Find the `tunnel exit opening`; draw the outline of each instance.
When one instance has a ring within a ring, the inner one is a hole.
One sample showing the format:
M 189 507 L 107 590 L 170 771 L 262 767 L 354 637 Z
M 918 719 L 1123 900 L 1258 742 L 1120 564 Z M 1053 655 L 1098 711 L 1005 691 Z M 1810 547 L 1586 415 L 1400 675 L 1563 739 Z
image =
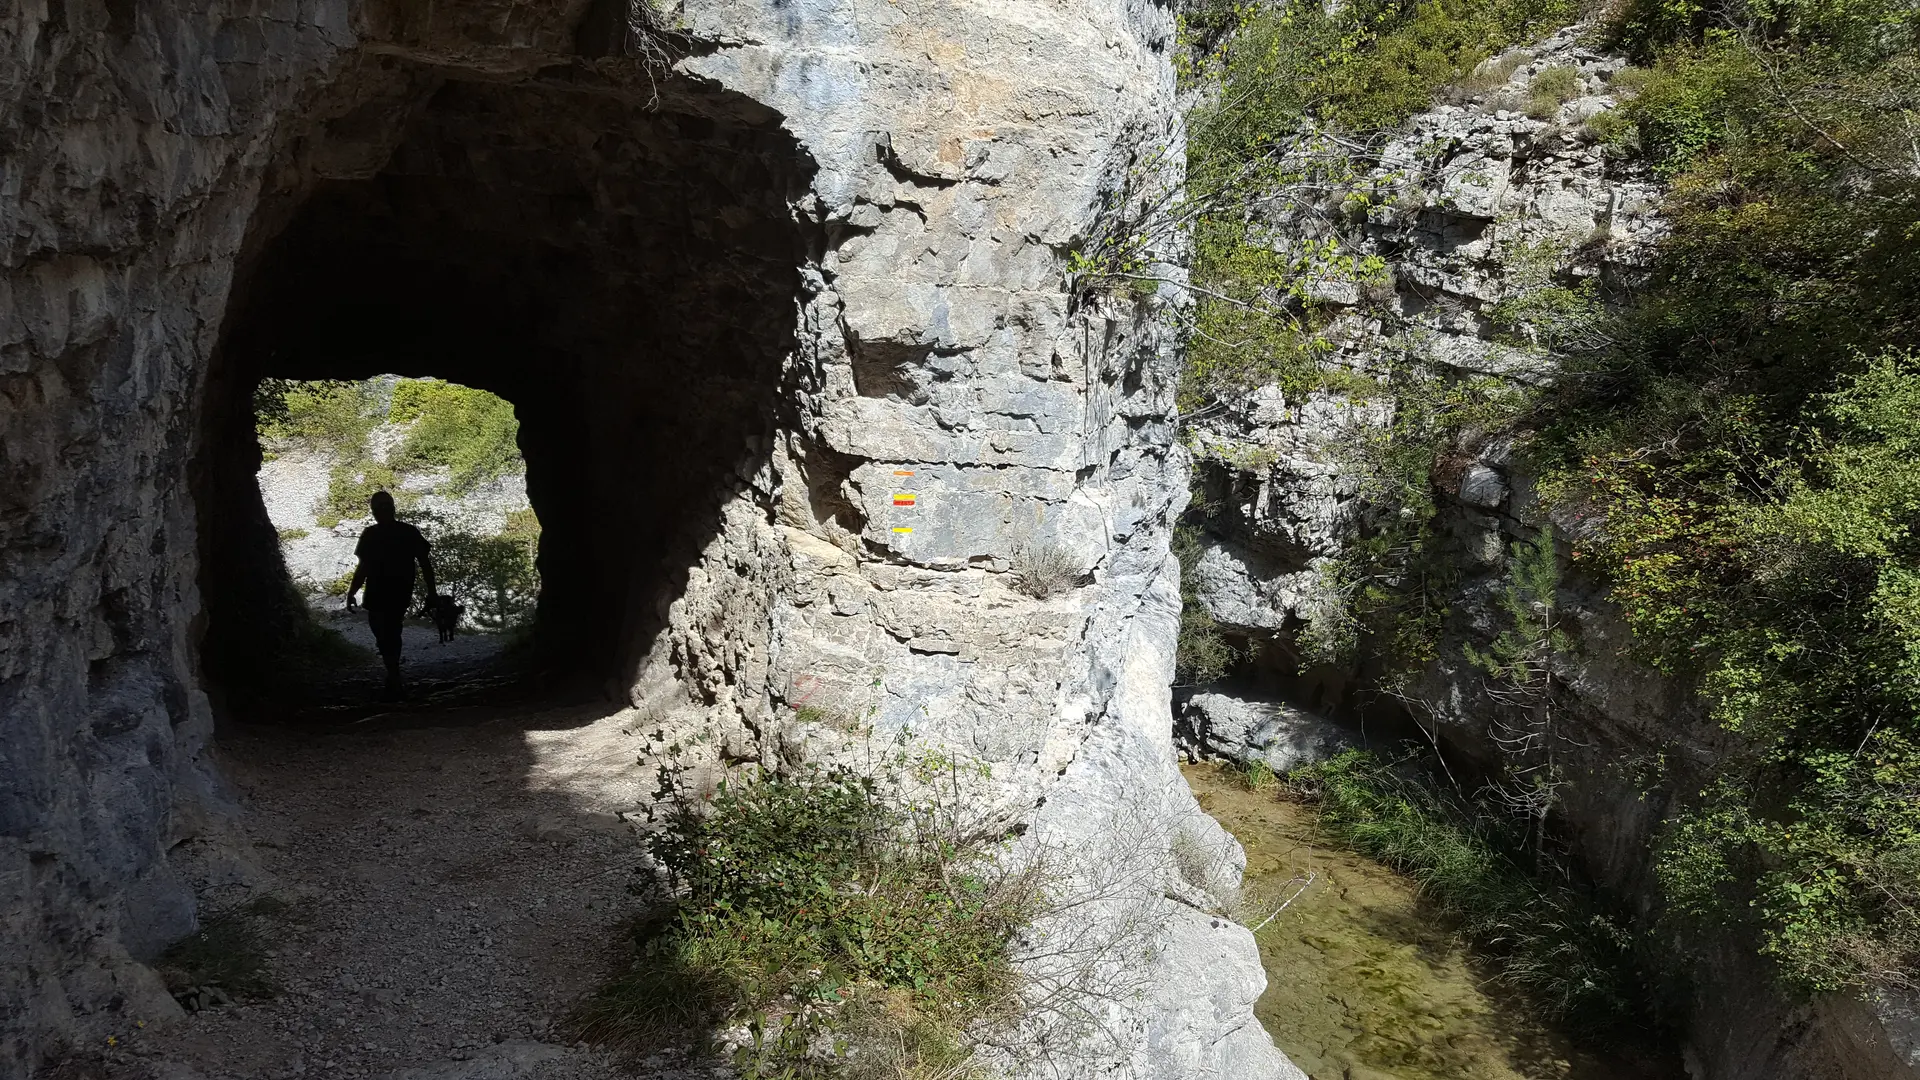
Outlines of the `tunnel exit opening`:
M 408 681 L 425 694 L 496 675 L 530 629 L 539 593 L 539 520 L 527 497 L 515 408 L 502 397 L 445 380 L 380 376 L 366 381 L 263 379 L 254 392 L 254 421 L 263 454 L 257 486 L 277 539 L 288 583 L 303 604 L 313 631 L 305 652 L 335 654 L 331 681 L 337 689 L 373 678 L 378 641 L 370 619 L 347 607 L 374 586 L 357 578 L 360 544 L 374 525 L 371 503 L 384 491 L 404 524 L 413 526 L 427 543 L 435 590 L 430 594 L 424 573 L 416 572 L 401 633 Z
M 290 386 L 320 379 L 335 385 L 459 385 L 512 403 L 527 504 L 539 527 L 530 650 L 540 676 L 579 672 L 617 696 L 658 633 L 696 555 L 719 526 L 719 509 L 744 461 L 769 446 L 809 241 L 789 210 L 809 181 L 805 157 L 764 106 L 683 79 L 659 83 L 640 100 L 571 75 L 512 83 L 436 82 L 412 71 L 405 94 L 355 104 L 354 140 L 369 140 L 367 115 L 379 117 L 390 152 L 365 175 L 308 177 L 295 192 L 266 198 L 233 290 L 208 386 L 196 479 L 202 523 L 203 669 L 212 688 L 287 683 L 286 657 L 306 640 L 312 625 L 259 486 L 264 457 L 257 408 Z M 339 151 L 310 145 L 295 152 L 332 162 Z

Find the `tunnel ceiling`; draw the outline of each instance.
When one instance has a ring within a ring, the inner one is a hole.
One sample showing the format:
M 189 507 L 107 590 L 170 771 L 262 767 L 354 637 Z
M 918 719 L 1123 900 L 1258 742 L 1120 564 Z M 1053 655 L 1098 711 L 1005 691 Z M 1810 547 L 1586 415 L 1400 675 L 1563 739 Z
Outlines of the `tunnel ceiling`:
M 263 647 L 256 626 L 293 617 L 263 609 L 286 591 L 273 535 L 253 481 L 259 458 L 252 431 L 251 388 L 261 378 L 363 378 L 383 373 L 439 377 L 497 392 L 516 404 L 532 502 L 542 521 L 542 634 L 580 662 L 604 669 L 632 656 L 657 625 L 678 559 L 710 533 L 725 478 L 773 418 L 782 360 L 792 350 L 800 267 L 813 245 L 788 210 L 810 179 L 804 156 L 764 106 L 683 79 L 622 89 L 571 70 L 509 82 L 439 80 L 416 70 L 388 70 L 365 101 L 323 109 L 340 115 L 317 140 L 295 140 L 286 175 L 312 177 L 296 191 L 268 195 L 238 279 L 210 386 L 204 580 L 212 624 L 207 646 L 215 673 L 251 662 L 233 654 Z M 341 143 L 386 132 L 392 150 L 365 176 L 316 175 L 311 163 L 365 160 L 368 148 Z

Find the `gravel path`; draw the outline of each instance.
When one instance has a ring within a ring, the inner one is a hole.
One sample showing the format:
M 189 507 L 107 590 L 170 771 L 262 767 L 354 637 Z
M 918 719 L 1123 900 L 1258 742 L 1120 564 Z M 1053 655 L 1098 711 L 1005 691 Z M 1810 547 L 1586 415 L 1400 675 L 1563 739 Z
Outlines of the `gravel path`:
M 661 1075 L 669 1059 L 621 1064 L 596 1051 L 565 1044 L 555 1022 L 623 962 L 626 924 L 636 912 L 637 837 L 623 816 L 640 805 L 654 778 L 635 763 L 645 737 L 627 732 L 633 714 L 600 707 L 468 720 L 464 726 L 420 727 L 433 716 L 409 716 L 410 730 L 378 730 L 378 716 L 351 730 L 327 733 L 259 729 L 222 737 L 221 756 L 248 809 L 243 821 L 272 895 L 293 906 L 262 921 L 271 940 L 274 997 L 206 1008 L 179 1021 L 134 1032 L 103 1058 L 104 1076 L 177 1080 L 302 1077 L 455 1080 L 532 1077 L 572 1080 Z M 235 903 L 242 893 L 214 891 L 214 903 Z
M 460 630 L 451 642 L 440 642 L 436 628 L 410 621 L 402 629 L 402 662 L 409 677 L 416 680 L 455 677 L 485 666 L 499 657 L 505 641 L 503 635 Z M 371 629 L 362 613 L 329 613 L 325 624 L 341 633 L 349 642 L 369 652 L 369 679 L 379 672 L 375 640 Z

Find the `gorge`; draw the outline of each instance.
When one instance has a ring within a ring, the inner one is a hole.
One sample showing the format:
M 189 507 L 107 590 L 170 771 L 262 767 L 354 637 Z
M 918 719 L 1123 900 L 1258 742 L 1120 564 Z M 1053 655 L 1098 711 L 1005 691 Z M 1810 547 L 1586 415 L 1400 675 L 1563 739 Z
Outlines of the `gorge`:
M 1477 661 L 1534 608 L 1513 600 L 1516 567 L 1545 550 L 1571 641 L 1546 661 L 1568 742 L 1535 815 L 1595 889 L 1656 926 L 1653 850 L 1686 796 L 1734 753 L 1686 677 L 1634 655 L 1616 593 L 1562 548 L 1602 539 L 1546 493 L 1510 417 L 1409 436 L 1400 421 L 1459 405 L 1398 392 L 1403 358 L 1465 383 L 1550 389 L 1608 311 L 1659 275 L 1675 169 L 1610 152 L 1603 117 L 1637 94 L 1625 45 L 1605 48 L 1579 13 L 1544 4 L 1522 40 L 1473 59 L 1455 101 L 1424 84 L 1360 151 L 1335 123 L 1261 143 L 1275 179 L 1237 225 L 1310 273 L 1256 290 L 1313 328 L 1320 378 L 1270 367 L 1195 391 L 1221 259 L 1203 218 L 1154 219 L 1185 183 L 1189 122 L 1220 102 L 1196 74 L 1260 28 L 1147 0 L 562 0 L 23 0 L 0 15 L 0 673 L 0 1070 L 128 1068 L 99 1075 L 199 1077 L 115 1054 L 136 1027 L 190 1024 L 154 964 L 215 919 L 210 890 L 263 883 L 258 851 L 296 835 L 248 816 L 381 790 L 418 803 L 389 816 L 328 818 L 338 859 L 420 860 L 426 822 L 467 821 L 498 866 L 388 874 L 325 912 L 359 920 L 396 895 L 495 885 L 544 908 L 563 872 L 581 902 L 554 925 L 616 939 L 636 916 L 616 874 L 684 870 L 640 851 L 692 799 L 722 817 L 751 777 L 836 776 L 881 762 L 910 804 L 965 809 L 967 843 L 1048 875 L 1048 902 L 1000 937 L 1031 993 L 979 1061 L 1018 1076 L 1301 1078 L 1254 1014 L 1269 978 L 1235 901 L 1247 858 L 1182 778 L 1174 740 L 1193 755 L 1292 766 L 1364 740 L 1413 735 L 1463 771 L 1502 776 L 1518 699 Z M 538 676 L 593 700 L 545 699 L 526 726 L 423 735 L 411 717 L 275 743 L 233 689 L 273 679 L 308 627 L 260 493 L 254 393 L 263 380 L 435 377 L 511 401 L 539 537 Z M 1788 993 L 1747 938 L 1706 936 L 1690 990 L 1663 1013 L 1698 1080 L 1900 1078 L 1920 1072 L 1920 1015 L 1898 986 Z M 1365 562 L 1392 515 L 1419 519 L 1448 578 L 1432 651 L 1407 680 L 1365 645 L 1393 632 L 1339 601 L 1407 571 Z M 403 1047 L 388 1028 L 342 1076 L 539 1076 L 573 1041 L 519 1022 Z M 1382 498 L 1364 452 L 1396 444 L 1420 455 L 1421 516 Z M 600 962 L 543 938 L 554 995 Z M 1652 799 L 1639 767 L 1669 752 L 1687 765 Z M 1199 676 L 1188 652 L 1199 614 L 1220 651 Z M 351 986 L 374 1009 L 392 1005 L 393 986 Z

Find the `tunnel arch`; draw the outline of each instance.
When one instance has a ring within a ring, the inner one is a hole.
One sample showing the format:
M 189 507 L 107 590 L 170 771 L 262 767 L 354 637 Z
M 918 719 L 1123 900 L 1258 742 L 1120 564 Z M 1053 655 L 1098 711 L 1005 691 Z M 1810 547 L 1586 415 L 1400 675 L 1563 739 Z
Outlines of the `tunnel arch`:
M 380 374 L 437 377 L 490 391 L 515 404 L 530 499 L 543 525 L 536 638 L 548 663 L 589 673 L 617 695 L 660 629 L 698 551 L 716 530 L 730 478 L 770 445 L 803 287 L 801 268 L 820 246 L 791 207 L 809 188 L 812 165 L 770 109 L 694 78 L 628 71 L 625 83 L 577 66 L 509 78 L 461 77 L 385 58 L 311 110 L 335 120 L 287 141 L 278 175 L 295 178 L 264 195 L 241 259 L 206 388 L 196 478 L 201 528 L 205 674 L 216 684 L 258 672 L 286 642 L 299 616 L 254 479 L 262 460 L 250 404 L 261 378 L 361 379 Z M 360 147 L 346 168 L 336 144 Z M 369 138 L 387 149 L 377 160 L 364 149 Z

